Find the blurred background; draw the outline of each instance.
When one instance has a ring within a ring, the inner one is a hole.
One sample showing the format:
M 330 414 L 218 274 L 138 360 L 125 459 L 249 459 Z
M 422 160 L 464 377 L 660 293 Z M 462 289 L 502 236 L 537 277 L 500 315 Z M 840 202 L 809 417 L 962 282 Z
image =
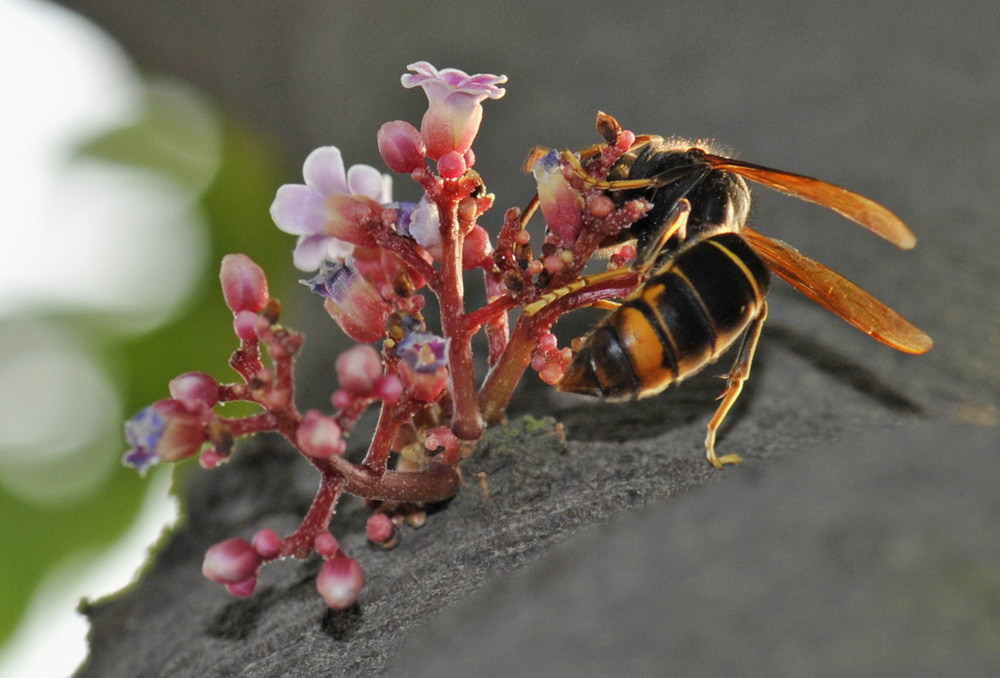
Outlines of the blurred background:
M 264 266 L 291 325 L 307 333 L 300 406 L 325 407 L 332 384 L 332 355 L 346 343 L 297 280 L 289 255 L 294 240 L 273 228 L 267 210 L 278 184 L 301 181 L 300 163 L 316 145 L 337 144 L 350 164 L 380 165 L 374 133 L 388 119 L 418 122 L 426 104 L 422 93 L 401 89 L 398 78 L 412 61 L 509 76 L 507 97 L 488 103 L 476 150 L 477 168 L 499 200 L 483 224 L 494 231 L 507 207 L 526 204 L 533 185 L 519 167 L 533 145 L 579 148 L 599 141 L 592 123 L 602 109 L 635 131 L 714 139 L 744 159 L 841 183 L 886 203 L 915 228 L 918 250 L 903 254 L 826 211 L 760 190 L 755 193 L 754 225 L 853 277 L 936 337 L 935 351 L 919 361 L 883 349 L 783 287 L 771 296 L 771 325 L 820 339 L 917 402 L 931 416 L 961 424 L 995 427 L 1000 419 L 1000 306 L 997 292 L 978 283 L 998 276 L 996 192 L 1000 154 L 997 10 L 985 2 L 861 2 L 818 3 L 584 2 L 487 3 L 394 1 L 130 0 L 0 0 L 0 68 L 4 92 L 1 167 L 6 214 L 0 232 L 0 525 L 5 545 L 0 551 L 0 675 L 66 675 L 83 659 L 85 624 L 72 610 L 80 596 L 100 597 L 128 583 L 163 527 L 178 517 L 169 493 L 173 470 L 159 468 L 145 480 L 121 466 L 121 421 L 166 393 L 167 381 L 181 372 L 199 369 L 230 380 L 226 359 L 235 345 L 216 281 L 218 260 L 227 252 L 244 251 Z M 33 639 L 77 653 L 56 668 Z M 394 197 L 413 200 L 418 191 L 397 178 Z

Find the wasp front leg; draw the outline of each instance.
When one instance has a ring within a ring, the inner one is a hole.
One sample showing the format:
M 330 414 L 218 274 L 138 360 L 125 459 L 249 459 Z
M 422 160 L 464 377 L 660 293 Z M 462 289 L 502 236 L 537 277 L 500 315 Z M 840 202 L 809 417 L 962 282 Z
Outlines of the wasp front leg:
M 580 278 L 574 282 L 541 295 L 538 299 L 524 307 L 524 312 L 530 315 L 534 315 L 576 292 L 582 302 L 561 310 L 565 312 L 574 308 L 589 306 L 598 306 L 612 311 L 618 306 L 604 298 L 590 301 L 587 296 L 587 292 L 613 287 L 616 282 L 628 278 L 635 278 L 639 285 L 645 281 L 667 242 L 674 236 L 684 239 L 691 206 L 687 199 L 681 199 L 674 211 L 672 217 L 666 221 L 654 239 L 640 252 L 632 265 L 623 269 L 611 270 Z
M 743 337 L 735 362 L 727 377 L 727 387 L 719 397 L 721 403 L 708 425 L 705 442 L 707 460 L 718 469 L 730 464 L 737 465 L 742 463 L 742 458 L 737 454 L 717 455 L 715 449 L 716 434 L 726 416 L 740 395 L 744 384 L 749 377 L 751 366 L 767 314 L 766 300 Z

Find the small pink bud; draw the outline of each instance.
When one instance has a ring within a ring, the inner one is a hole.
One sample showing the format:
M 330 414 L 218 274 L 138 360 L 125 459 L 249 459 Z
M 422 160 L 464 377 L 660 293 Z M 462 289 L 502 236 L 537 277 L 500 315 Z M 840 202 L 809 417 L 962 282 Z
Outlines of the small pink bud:
M 268 299 L 268 287 L 266 277 L 262 268 L 244 254 L 229 254 L 223 257 L 220 274 L 224 297 L 227 305 L 234 314 L 243 311 L 250 311 L 256 314 L 263 308 Z
M 376 383 L 382 376 L 382 362 L 379 353 L 371 346 L 367 344 L 359 344 L 341 353 L 336 360 L 335 367 L 341 388 L 360 396 L 369 395 L 374 391 Z
M 296 442 L 299 448 L 306 454 L 315 458 L 327 458 L 342 454 L 346 446 L 346 442 L 343 438 L 340 426 L 331 418 L 324 415 L 316 410 L 309 410 L 304 416 L 296 432 Z
M 255 589 L 257 582 L 257 576 L 252 576 L 238 583 L 225 584 L 225 588 L 233 595 L 239 597 L 248 597 L 252 595 Z
M 280 553 L 282 541 L 275 531 L 268 529 L 263 529 L 254 534 L 252 541 L 252 545 L 255 551 L 263 558 L 270 560 L 276 558 Z
M 451 151 L 438 158 L 438 171 L 441 176 L 446 179 L 456 179 L 462 176 L 465 172 L 467 168 L 464 156 L 456 151 Z
M 205 577 L 217 583 L 224 584 L 238 584 L 254 577 L 260 564 L 260 556 L 253 548 L 249 542 L 241 538 L 232 538 L 216 544 L 207 550 L 203 561 L 202 572 Z
M 398 173 L 410 173 L 424 164 L 425 146 L 418 130 L 410 122 L 396 120 L 383 124 L 377 133 L 377 141 L 380 154 L 389 168 Z
M 201 409 L 212 409 L 219 401 L 220 392 L 218 382 L 211 376 L 202 372 L 189 372 L 174 378 L 169 384 L 170 393 L 172 397 L 183 402 L 188 407 L 194 410 Z
M 316 580 L 317 590 L 330 608 L 338 610 L 344 609 L 354 604 L 364 586 L 364 574 L 360 565 L 356 560 L 341 553 L 335 557 L 325 562 Z
M 233 324 L 234 330 L 238 338 L 244 341 L 256 341 L 258 337 L 256 331 L 258 316 L 253 311 L 245 310 L 235 314 Z
M 376 397 L 388 404 L 394 403 L 398 400 L 402 393 L 403 387 L 402 383 L 398 377 L 394 375 L 386 375 L 376 382 L 375 393 Z
M 551 333 L 546 333 L 539 338 L 538 343 L 538 349 L 545 351 L 549 351 L 557 348 L 557 337 Z
M 383 544 L 389 541 L 394 535 L 395 528 L 391 519 L 383 513 L 375 513 L 368 517 L 366 528 L 368 538 L 372 541 L 379 544 Z
M 475 268 L 491 261 L 492 247 L 490 243 L 489 236 L 485 229 L 476 224 L 466 236 L 463 245 L 462 257 L 463 269 L 468 270 Z
M 332 558 L 339 552 L 339 544 L 337 540 L 331 533 L 324 531 L 317 535 L 314 540 L 314 549 L 319 555 L 327 559 Z

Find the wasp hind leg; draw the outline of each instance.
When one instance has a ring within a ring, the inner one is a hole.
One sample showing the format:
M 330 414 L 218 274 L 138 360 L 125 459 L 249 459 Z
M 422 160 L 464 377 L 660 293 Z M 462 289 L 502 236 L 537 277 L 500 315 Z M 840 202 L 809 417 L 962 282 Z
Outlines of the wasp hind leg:
M 744 384 L 749 377 L 752 362 L 767 314 L 767 305 L 765 300 L 758 315 L 754 319 L 743 338 L 734 364 L 727 377 L 727 387 L 719 397 L 721 402 L 709 424 L 705 441 L 706 455 L 709 462 L 720 470 L 726 465 L 737 465 L 742 463 L 742 458 L 737 454 L 729 454 L 718 456 L 715 451 L 716 435 L 726 416 L 740 395 Z

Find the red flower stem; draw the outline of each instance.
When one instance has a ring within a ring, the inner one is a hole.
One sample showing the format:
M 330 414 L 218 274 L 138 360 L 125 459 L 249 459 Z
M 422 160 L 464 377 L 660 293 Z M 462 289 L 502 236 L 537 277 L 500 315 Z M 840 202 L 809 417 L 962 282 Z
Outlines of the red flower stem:
M 297 530 L 282 541 L 282 546 L 278 557 L 292 556 L 303 559 L 309 556 L 313 549 L 316 537 L 321 533 L 327 530 L 338 500 L 344 489 L 345 481 L 341 474 L 324 472 L 320 487 L 308 512 Z
M 447 500 L 455 495 L 460 485 L 460 478 L 454 466 L 437 463 L 431 463 L 419 471 L 407 472 L 385 471 L 381 476 L 377 476 L 366 469 L 354 465 L 340 457 L 333 457 L 322 461 L 326 468 L 325 472 L 336 473 L 343 477 L 346 483 L 344 490 L 365 499 L 380 501 L 421 502 L 435 502 Z
M 493 324 L 500 320 L 506 320 L 506 312 L 517 306 L 517 302 L 511 296 L 503 296 L 492 301 L 475 311 L 469 313 L 464 316 L 463 325 L 465 329 L 470 335 L 475 333 L 485 324 Z
M 376 478 L 381 477 L 386 471 L 387 463 L 393 441 L 402 425 L 408 422 L 416 412 L 426 405 L 404 396 L 400 400 L 391 405 L 385 404 L 381 407 L 378 423 L 367 453 L 361 465 L 363 469 Z
M 441 223 L 442 247 L 442 261 L 440 284 L 435 291 L 439 299 L 443 334 L 448 341 L 449 389 L 453 402 L 452 430 L 459 439 L 474 440 L 481 436 L 484 425 L 478 404 L 471 341 L 472 332 L 467 329 L 464 319 L 464 297 L 462 259 L 463 238 L 457 216 L 457 199 L 446 194 L 438 197 L 437 201 Z
M 503 419 L 508 404 L 525 370 L 530 362 L 531 356 L 537 344 L 536 323 L 539 317 L 522 314 L 516 324 L 505 349 L 487 376 L 480 391 L 479 402 L 485 421 L 490 425 L 498 423 Z

